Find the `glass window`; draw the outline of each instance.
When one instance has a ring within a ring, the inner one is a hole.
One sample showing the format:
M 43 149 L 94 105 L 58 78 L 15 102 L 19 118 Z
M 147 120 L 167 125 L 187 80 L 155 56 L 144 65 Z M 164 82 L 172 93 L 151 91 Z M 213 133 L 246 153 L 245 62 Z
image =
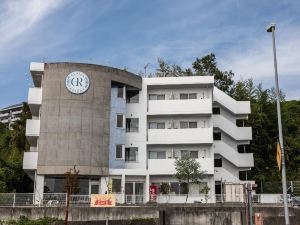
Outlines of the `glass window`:
M 163 122 L 158 122 L 160 123 L 154 122 L 149 122 L 149 129 L 165 129 L 165 123 Z
M 213 133 L 213 139 L 216 140 L 221 140 L 221 132 L 217 132 Z
M 213 107 L 213 114 L 220 114 L 220 108 L 218 107 Z
M 122 114 L 117 114 L 117 127 L 119 128 L 123 128 L 124 126 L 124 121 L 123 123 L 124 117 L 124 115 Z
M 115 193 L 120 193 L 121 191 L 121 179 L 112 179 L 112 192 Z
M 197 122 L 195 121 L 191 122 L 189 122 L 189 128 L 197 128 Z
M 99 192 L 99 185 L 97 184 L 92 184 L 91 187 L 91 194 L 98 194 Z
M 131 182 L 126 182 L 125 185 L 125 194 L 128 195 L 133 195 L 134 194 L 133 189 L 133 183 Z
M 138 132 L 139 119 L 137 118 L 127 118 L 126 121 L 126 132 Z
M 123 150 L 122 152 L 123 146 L 124 145 L 116 145 L 116 158 L 118 159 L 122 159 L 123 157 L 123 153 L 122 155 Z
M 153 151 L 149 151 L 149 159 L 157 159 L 157 152 Z
M 192 158 L 196 158 L 194 159 L 198 158 L 198 151 L 190 151 L 190 157 Z
M 180 127 L 181 129 L 185 129 L 188 128 L 189 124 L 188 126 L 188 122 L 184 121 L 181 121 L 180 123 Z
M 166 159 L 166 152 L 164 151 L 149 151 L 149 159 Z
M 117 96 L 119 98 L 124 98 L 124 87 L 118 87 L 118 91 Z
M 178 193 L 183 194 L 188 194 L 188 184 L 186 183 L 180 183 L 180 192 Z
M 180 94 L 180 99 L 184 100 L 187 99 L 188 99 L 188 94 Z
M 149 100 L 165 100 L 165 95 L 163 94 L 149 94 Z
M 126 95 L 126 103 L 139 103 L 139 91 L 137 90 L 127 90 Z
M 171 183 L 170 186 L 170 190 L 171 194 L 179 194 L 180 193 L 179 190 L 179 183 Z
M 215 158 L 214 161 L 214 166 L 217 167 L 222 167 L 222 158 Z
M 164 151 L 158 151 L 157 154 L 157 159 L 166 159 L 166 152 Z
M 157 95 L 157 100 L 165 100 L 165 95 L 163 94 L 159 94 L 161 95 Z
M 125 161 L 128 162 L 137 162 L 137 158 L 138 148 L 136 147 L 133 147 L 129 148 L 125 148 Z
M 197 94 L 195 93 L 190 93 L 189 95 L 189 99 L 197 99 Z
M 182 129 L 193 128 L 197 128 L 197 122 L 195 121 L 181 121 L 180 124 L 180 128 Z
M 157 100 L 157 95 L 153 94 L 149 94 L 149 100 Z

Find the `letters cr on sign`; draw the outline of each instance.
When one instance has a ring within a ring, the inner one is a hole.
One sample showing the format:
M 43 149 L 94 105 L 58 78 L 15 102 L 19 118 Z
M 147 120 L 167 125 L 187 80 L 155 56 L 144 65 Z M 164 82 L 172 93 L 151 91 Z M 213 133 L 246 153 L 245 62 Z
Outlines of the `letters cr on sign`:
M 71 73 L 66 77 L 65 84 L 68 90 L 72 93 L 77 94 L 81 94 L 87 91 L 89 87 L 90 83 L 88 76 L 82 72 L 78 71 L 75 71 Z

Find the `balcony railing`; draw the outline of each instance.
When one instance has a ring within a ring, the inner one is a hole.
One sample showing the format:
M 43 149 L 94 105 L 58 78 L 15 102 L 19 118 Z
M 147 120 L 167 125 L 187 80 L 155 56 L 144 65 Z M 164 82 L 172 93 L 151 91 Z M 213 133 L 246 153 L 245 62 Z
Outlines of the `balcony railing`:
M 148 169 L 150 174 L 152 175 L 159 174 L 170 175 L 175 174 L 175 159 L 148 159 Z M 206 171 L 206 174 L 214 174 L 214 159 L 212 158 L 200 158 L 195 160 L 199 163 L 201 167 L 201 170 Z
M 177 100 L 149 100 L 148 104 L 148 114 L 153 115 L 158 115 L 169 114 L 167 115 L 176 114 L 211 114 L 212 112 L 212 100 L 210 99 L 197 99 L 181 100 L 175 99 Z
M 24 152 L 23 163 L 23 169 L 26 170 L 33 170 L 37 169 L 38 152 L 33 152 L 33 151 L 31 152 Z
M 192 128 L 190 129 L 149 129 L 148 132 L 148 144 L 178 144 L 191 143 L 189 144 L 196 143 L 201 143 L 206 144 L 213 143 L 213 132 L 212 128 Z

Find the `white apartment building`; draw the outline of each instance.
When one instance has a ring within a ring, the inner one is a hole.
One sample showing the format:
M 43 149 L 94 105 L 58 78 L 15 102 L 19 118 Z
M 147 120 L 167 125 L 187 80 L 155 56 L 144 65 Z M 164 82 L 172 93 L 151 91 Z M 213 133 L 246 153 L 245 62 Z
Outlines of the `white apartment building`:
M 29 90 L 28 103 L 32 111 L 33 119 L 27 121 L 26 135 L 32 147 L 24 156 L 24 169 L 35 181 L 35 191 L 37 195 L 47 192 L 62 192 L 63 172 L 74 165 L 78 166 L 80 173 L 80 193 L 84 194 L 112 192 L 116 194 L 119 203 L 144 203 L 150 201 L 176 203 L 185 202 L 187 192 L 189 195 L 188 202 L 216 202 L 216 195 L 224 192 L 223 184 L 242 184 L 247 177 L 247 173 L 254 165 L 252 153 L 249 153 L 249 146 L 252 135 L 251 127 L 236 126 L 243 123 L 251 112 L 250 102 L 236 101 L 214 86 L 214 76 L 142 78 L 122 70 L 96 65 L 73 63 L 31 63 L 31 71 L 35 87 Z M 177 181 L 174 177 L 175 171 L 174 163 L 176 158 L 188 154 L 200 164 L 205 176 L 201 183 L 188 185 Z M 155 198 L 149 192 L 156 189 Z
M 13 105 L 0 109 L 0 122 L 4 124 L 9 128 L 11 129 L 11 126 L 15 121 L 19 120 L 21 115 L 22 111 L 23 104 L 16 104 L 14 105 Z

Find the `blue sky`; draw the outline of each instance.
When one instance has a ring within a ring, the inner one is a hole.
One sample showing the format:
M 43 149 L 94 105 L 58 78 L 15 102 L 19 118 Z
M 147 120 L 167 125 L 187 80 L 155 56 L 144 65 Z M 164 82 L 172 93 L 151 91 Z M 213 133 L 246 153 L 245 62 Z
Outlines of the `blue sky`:
M 161 57 L 170 63 L 175 63 L 188 68 L 196 57 L 201 57 L 212 52 L 216 54 L 219 67 L 224 70 L 233 70 L 236 75 L 235 80 L 253 77 L 256 83 L 262 82 L 265 87 L 271 87 L 274 83 L 274 78 L 271 35 L 264 30 L 271 21 L 277 24 L 276 32 L 278 56 L 278 66 L 281 88 L 286 94 L 287 99 L 300 99 L 300 1 L 292 0 L 270 1 L 242 0 L 187 0 L 183 1 L 173 0 L 79 0 L 2 0 L 0 4 L 0 108 L 5 106 L 27 100 L 28 89 L 32 84 L 29 69 L 30 61 L 71 61 L 86 62 L 122 68 L 126 67 L 129 71 L 137 73 L 143 71 L 143 67 L 149 63 L 148 71 L 154 71 L 157 65 L 157 58 Z

